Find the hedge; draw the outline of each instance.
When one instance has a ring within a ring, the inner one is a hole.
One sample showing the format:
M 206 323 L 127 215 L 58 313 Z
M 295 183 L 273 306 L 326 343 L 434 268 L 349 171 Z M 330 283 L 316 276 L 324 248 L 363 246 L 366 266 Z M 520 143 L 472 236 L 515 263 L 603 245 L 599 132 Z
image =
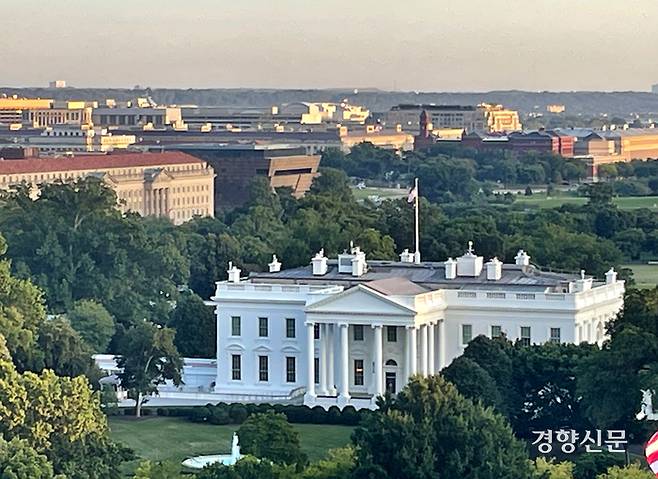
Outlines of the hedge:
M 298 405 L 266 404 L 244 404 L 236 403 L 230 404 L 220 403 L 215 405 L 209 404 L 202 406 L 174 407 L 159 407 L 154 412 L 159 416 L 183 417 L 194 422 L 204 422 L 216 425 L 241 424 L 252 414 L 273 411 L 284 414 L 290 423 L 308 424 L 357 425 L 363 417 L 372 412 L 368 410 L 357 410 L 352 406 L 346 406 L 342 411 L 334 405 L 327 411 L 319 406 L 312 408 Z

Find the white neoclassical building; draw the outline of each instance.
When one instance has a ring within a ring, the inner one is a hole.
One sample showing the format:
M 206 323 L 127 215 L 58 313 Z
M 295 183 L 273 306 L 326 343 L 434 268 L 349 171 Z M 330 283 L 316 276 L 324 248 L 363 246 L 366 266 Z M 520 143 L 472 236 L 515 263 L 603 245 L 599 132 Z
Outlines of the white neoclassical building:
M 587 276 L 545 272 L 530 263 L 530 257 L 522 250 L 518 252 L 514 264 L 504 264 L 495 258 L 486 261 L 469 246 L 468 251 L 461 257 L 443 262 L 414 263 L 414 254 L 404 251 L 398 261 L 368 261 L 360 248 L 353 248 L 334 259 L 328 259 L 321 250 L 308 266 L 285 270 L 275 256 L 267 271 L 241 278 L 239 269 L 230 264 L 227 281 L 218 282 L 215 294 L 209 303 L 215 307 L 217 322 L 217 353 L 215 382 L 211 386 L 213 399 L 217 401 L 260 401 L 283 402 L 303 399 L 305 405 L 373 407 L 376 397 L 387 391 L 398 392 L 413 374 L 429 375 L 439 371 L 462 353 L 469 341 L 478 335 L 500 336 L 530 344 L 549 342 L 603 342 L 605 333 L 604 326 L 623 306 L 624 283 L 611 268 L 602 282 Z M 191 371 L 184 379 L 196 387 L 195 376 Z

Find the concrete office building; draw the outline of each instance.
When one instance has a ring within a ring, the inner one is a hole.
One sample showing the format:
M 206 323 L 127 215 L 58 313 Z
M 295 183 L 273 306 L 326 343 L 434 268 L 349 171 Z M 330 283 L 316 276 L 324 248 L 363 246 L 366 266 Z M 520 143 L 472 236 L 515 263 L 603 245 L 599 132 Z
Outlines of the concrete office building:
M 206 162 L 192 156 L 178 152 L 148 153 L 87 156 L 83 155 L 60 158 L 41 158 L 0 161 L 0 189 L 10 189 L 18 184 L 25 183 L 31 186 L 36 198 L 39 184 L 73 180 L 89 176 L 99 177 L 116 192 L 119 201 L 118 208 L 124 212 L 132 211 L 144 216 L 149 215 L 169 218 L 176 224 L 181 224 L 196 215 L 205 216 L 214 216 L 213 178 L 215 173 Z
M 384 116 L 383 121 L 388 128 L 399 124 L 406 131 L 416 131 L 420 125 L 420 116 L 422 112 L 426 112 L 433 129 L 462 129 L 465 133 L 474 132 L 508 132 L 521 130 L 522 126 L 520 122 L 518 112 L 506 109 L 499 105 L 494 105 L 485 103 L 475 106 L 467 105 L 403 104 L 395 106 Z
M 176 107 L 151 107 L 129 106 L 101 106 L 103 107 L 94 108 L 92 114 L 92 122 L 95 126 L 112 127 L 147 127 L 162 128 L 166 126 L 182 126 L 182 122 L 181 109 Z
M 104 128 L 92 127 L 84 125 L 80 126 L 60 125 L 59 124 L 45 128 L 39 136 L 29 136 L 25 138 L 26 143 L 39 149 L 40 156 L 75 153 L 107 153 L 116 150 L 124 150 L 136 142 L 136 136 L 116 134 Z
M 50 109 L 53 104 L 53 99 L 42 99 L 20 98 L 15 96 L 13 97 L 0 97 L 0 124 L 10 125 L 17 124 L 22 124 L 25 112 L 32 110 L 39 110 Z

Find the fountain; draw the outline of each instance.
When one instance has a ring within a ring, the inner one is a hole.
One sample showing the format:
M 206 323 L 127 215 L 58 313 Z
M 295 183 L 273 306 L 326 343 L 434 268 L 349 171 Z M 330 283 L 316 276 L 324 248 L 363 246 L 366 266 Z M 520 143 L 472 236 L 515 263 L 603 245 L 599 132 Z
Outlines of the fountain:
M 189 458 L 183 461 L 182 465 L 188 468 L 200 470 L 209 465 L 219 463 L 229 466 L 233 465 L 242 457 L 240 451 L 239 442 L 237 434 L 234 431 L 232 439 L 231 454 L 208 455 Z

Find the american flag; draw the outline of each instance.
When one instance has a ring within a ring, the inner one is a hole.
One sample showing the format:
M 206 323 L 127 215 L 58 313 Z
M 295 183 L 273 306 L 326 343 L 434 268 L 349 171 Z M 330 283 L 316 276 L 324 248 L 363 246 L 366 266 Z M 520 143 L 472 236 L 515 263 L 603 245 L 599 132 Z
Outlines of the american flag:
M 645 454 L 649 465 L 653 473 L 658 477 L 658 432 L 656 432 L 650 439 L 647 444 L 645 450 Z
M 417 197 L 418 193 L 418 190 L 416 186 L 413 186 L 415 187 L 411 189 L 408 195 L 408 203 L 410 203 L 414 202 Z

